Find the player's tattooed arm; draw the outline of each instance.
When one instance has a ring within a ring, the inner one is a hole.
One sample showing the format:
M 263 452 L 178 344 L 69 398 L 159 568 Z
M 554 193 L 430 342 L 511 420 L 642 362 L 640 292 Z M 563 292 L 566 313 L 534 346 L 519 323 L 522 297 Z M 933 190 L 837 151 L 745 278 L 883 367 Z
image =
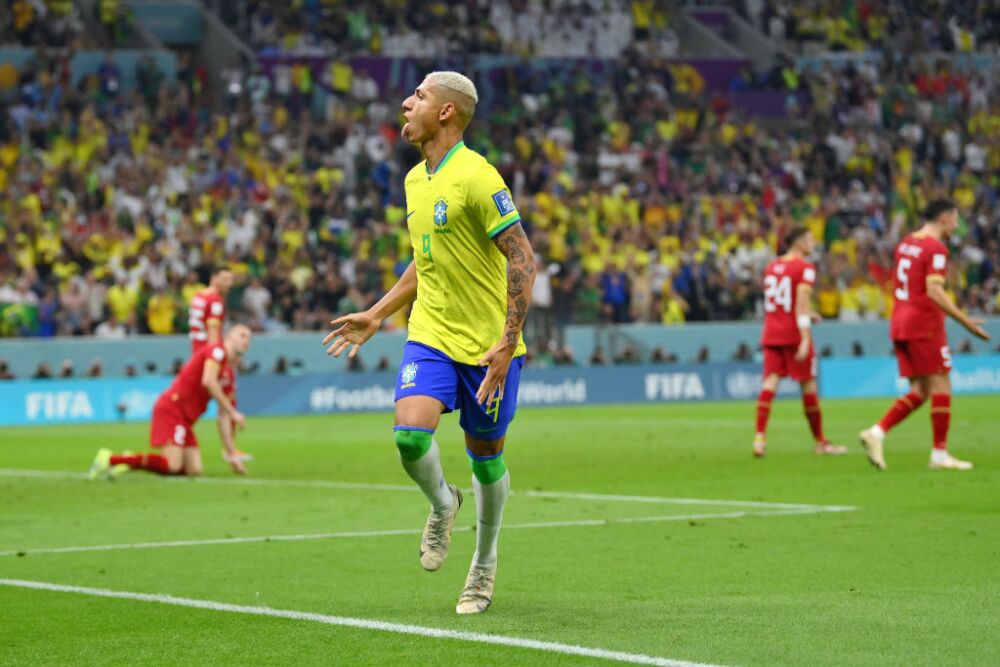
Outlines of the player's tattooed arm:
M 493 241 L 508 260 L 508 304 L 504 336 L 504 340 L 512 351 L 516 347 L 524 325 L 531 299 L 532 286 L 535 279 L 536 269 L 533 250 L 521 224 L 516 223 L 499 234 Z
M 507 279 L 508 299 L 505 327 L 501 340 L 489 350 L 479 362 L 479 366 L 489 366 L 477 392 L 476 399 L 478 404 L 485 405 L 490 401 L 503 399 L 507 374 L 523 328 L 530 303 L 533 283 L 535 279 L 535 261 L 533 251 L 520 223 L 516 223 L 495 237 L 493 241 L 508 261 Z

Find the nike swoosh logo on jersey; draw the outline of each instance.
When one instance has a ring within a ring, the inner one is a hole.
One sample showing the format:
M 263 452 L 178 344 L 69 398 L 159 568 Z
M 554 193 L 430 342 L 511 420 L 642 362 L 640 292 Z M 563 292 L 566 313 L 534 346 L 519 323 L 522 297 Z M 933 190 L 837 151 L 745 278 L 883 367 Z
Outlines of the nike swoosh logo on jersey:
M 494 426 L 489 428 L 485 428 L 478 426 L 475 429 L 477 433 L 485 433 L 496 430 L 497 426 Z
M 407 214 L 405 219 L 408 220 L 415 212 L 416 211 L 412 211 L 408 213 Z

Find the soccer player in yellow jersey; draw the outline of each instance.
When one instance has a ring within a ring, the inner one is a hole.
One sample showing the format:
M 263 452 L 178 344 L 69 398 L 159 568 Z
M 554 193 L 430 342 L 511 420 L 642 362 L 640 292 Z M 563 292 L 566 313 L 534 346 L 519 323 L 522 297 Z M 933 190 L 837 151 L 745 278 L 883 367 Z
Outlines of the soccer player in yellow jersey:
M 421 539 L 420 560 L 426 571 L 438 570 L 449 553 L 453 522 L 463 500 L 459 489 L 445 482 L 438 447 L 432 436 L 443 413 L 459 409 L 472 469 L 477 508 L 477 549 L 456 609 L 459 614 L 482 613 L 491 606 L 497 565 L 497 539 L 510 484 L 503 453 L 506 431 L 515 414 L 518 385 L 525 347 L 521 336 L 535 275 L 534 256 L 509 191 L 500 175 L 484 158 L 464 145 L 462 135 L 472 118 L 478 98 L 474 83 L 457 72 L 432 72 L 403 103 L 403 138 L 420 147 L 425 159 L 406 175 L 407 223 L 415 257 L 393 288 L 367 312 L 346 315 L 330 323 L 334 329 L 322 342 L 335 357 L 350 347 L 350 357 L 380 328 L 382 321 L 413 301 L 395 396 L 395 441 L 404 468 L 433 506 Z

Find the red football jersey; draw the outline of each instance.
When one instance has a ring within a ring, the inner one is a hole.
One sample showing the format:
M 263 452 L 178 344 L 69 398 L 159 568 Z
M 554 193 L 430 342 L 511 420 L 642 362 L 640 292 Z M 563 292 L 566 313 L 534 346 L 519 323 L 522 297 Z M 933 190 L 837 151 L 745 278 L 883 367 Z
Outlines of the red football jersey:
M 768 265 L 764 273 L 764 306 L 765 312 L 762 344 L 768 346 L 782 346 L 799 345 L 801 338 L 796 319 L 796 301 L 799 284 L 816 285 L 816 269 L 813 264 L 803 259 L 787 259 L 781 256 Z
M 222 366 L 219 375 L 220 379 L 228 375 L 227 354 L 223 344 L 203 345 L 185 364 L 170 386 L 161 398 L 170 402 L 178 408 L 184 417 L 193 423 L 205 412 L 211 399 L 210 395 L 202 384 L 202 380 L 205 364 L 210 358 Z
M 907 340 L 945 337 L 945 313 L 927 296 L 927 283 L 935 281 L 945 283 L 948 249 L 943 243 L 928 235 L 922 235 L 918 232 L 904 238 L 895 251 L 894 269 L 895 299 L 890 326 L 890 336 L 892 340 Z
M 208 341 L 208 322 L 214 320 L 224 323 L 225 305 L 222 296 L 207 289 L 199 292 L 192 298 L 189 315 L 189 337 L 192 343 L 192 352 L 197 351 Z

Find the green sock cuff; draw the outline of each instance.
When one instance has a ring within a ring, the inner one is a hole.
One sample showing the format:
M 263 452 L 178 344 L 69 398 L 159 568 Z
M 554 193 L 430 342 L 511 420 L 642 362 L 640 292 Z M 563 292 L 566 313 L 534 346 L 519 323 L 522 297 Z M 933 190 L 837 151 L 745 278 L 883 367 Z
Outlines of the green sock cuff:
M 421 430 L 412 430 L 404 428 L 398 428 L 395 432 L 395 442 L 400 454 L 401 458 L 407 461 L 415 461 L 423 457 L 430 449 L 433 441 L 433 437 L 432 433 Z
M 507 472 L 507 468 L 504 462 L 502 453 L 494 458 L 483 460 L 479 460 L 475 458 L 470 458 L 472 471 L 477 480 L 484 485 L 493 484 L 502 478 Z

